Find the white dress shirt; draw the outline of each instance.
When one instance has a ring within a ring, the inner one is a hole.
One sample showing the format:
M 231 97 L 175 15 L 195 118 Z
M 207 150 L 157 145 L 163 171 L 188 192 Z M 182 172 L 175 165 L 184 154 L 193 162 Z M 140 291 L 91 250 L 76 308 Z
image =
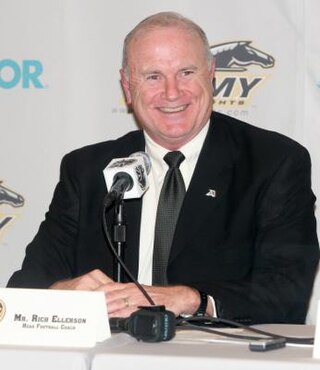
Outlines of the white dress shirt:
M 156 143 L 144 132 L 146 144 L 145 152 L 150 156 L 151 162 L 151 169 L 148 176 L 149 180 L 149 187 L 143 197 L 142 204 L 142 209 L 140 235 L 139 266 L 138 281 L 143 284 L 152 285 L 152 279 L 153 249 L 155 223 L 158 201 L 165 175 L 168 169 L 168 165 L 163 159 L 168 150 L 160 146 Z M 187 191 L 189 185 L 202 147 L 209 128 L 209 121 L 195 138 L 179 149 L 185 155 L 185 160 L 181 163 L 180 168 Z
M 148 176 L 149 180 L 149 188 L 143 196 L 142 203 L 142 209 L 140 231 L 139 258 L 139 263 L 138 280 L 141 284 L 152 285 L 152 272 L 153 258 L 154 234 L 156 215 L 158 202 L 165 175 L 168 169 L 168 165 L 163 159 L 168 150 L 162 147 L 156 143 L 144 132 L 146 144 L 145 151 L 150 156 L 151 164 L 151 169 Z M 180 170 L 184 180 L 186 191 L 189 185 L 205 139 L 209 128 L 209 120 L 201 131 L 189 142 L 178 150 L 184 154 L 185 159 L 180 165 Z M 216 309 L 213 297 L 208 296 L 212 303 L 213 311 L 213 316 L 216 317 Z

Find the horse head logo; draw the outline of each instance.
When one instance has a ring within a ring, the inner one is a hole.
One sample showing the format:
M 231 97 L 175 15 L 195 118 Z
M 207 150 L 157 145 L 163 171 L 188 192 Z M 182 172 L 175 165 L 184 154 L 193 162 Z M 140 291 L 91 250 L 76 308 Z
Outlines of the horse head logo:
M 24 204 L 24 199 L 22 196 L 15 192 L 7 188 L 2 185 L 2 181 L 0 181 L 0 205 L 3 204 L 8 204 L 14 207 L 22 207 Z
M 245 71 L 248 69 L 246 67 L 250 65 L 258 65 L 263 68 L 269 68 L 273 67 L 275 62 L 274 58 L 270 55 L 251 46 L 251 41 L 237 41 L 231 42 L 211 46 L 211 51 L 214 56 L 216 60 L 216 71 Z
M 115 160 L 110 166 L 109 164 L 109 168 L 113 168 L 129 166 L 136 162 L 136 159 L 132 158 L 133 159 L 127 158 L 120 158 L 122 159 Z
M 138 165 L 135 169 L 136 174 L 139 185 L 142 190 L 145 190 L 146 188 L 147 183 L 146 178 L 144 167 L 142 165 Z

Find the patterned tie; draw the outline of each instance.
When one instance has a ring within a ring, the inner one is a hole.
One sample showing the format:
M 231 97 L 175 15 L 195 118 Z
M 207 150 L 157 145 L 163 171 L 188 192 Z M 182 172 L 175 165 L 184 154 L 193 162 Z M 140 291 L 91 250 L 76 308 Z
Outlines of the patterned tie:
M 179 151 L 175 151 L 169 152 L 164 156 L 164 161 L 168 164 L 169 168 L 166 174 L 160 195 L 158 204 L 155 228 L 154 248 L 153 257 L 153 285 L 167 285 L 167 265 L 173 237 L 181 206 L 186 192 L 184 182 L 179 167 L 181 163 L 185 158 L 183 154 Z

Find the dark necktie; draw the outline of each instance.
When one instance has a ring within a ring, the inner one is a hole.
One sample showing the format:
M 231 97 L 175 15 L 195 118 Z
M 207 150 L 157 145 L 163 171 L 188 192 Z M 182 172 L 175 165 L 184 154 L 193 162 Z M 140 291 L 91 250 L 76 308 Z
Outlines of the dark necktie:
M 168 164 L 169 168 L 166 174 L 161 191 L 158 204 L 155 228 L 153 260 L 153 276 L 152 280 L 154 285 L 167 285 L 167 267 L 169 255 L 177 221 L 185 193 L 185 186 L 179 167 L 181 163 L 185 158 L 181 152 L 177 151 L 169 152 L 164 156 L 164 161 Z

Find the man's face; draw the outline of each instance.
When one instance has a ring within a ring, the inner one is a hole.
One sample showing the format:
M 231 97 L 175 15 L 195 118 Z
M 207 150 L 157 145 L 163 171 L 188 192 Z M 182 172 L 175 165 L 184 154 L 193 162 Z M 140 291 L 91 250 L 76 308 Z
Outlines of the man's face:
M 121 70 L 121 79 L 128 104 L 132 107 L 138 122 L 154 141 L 170 150 L 178 149 L 193 138 L 201 130 L 208 120 L 212 111 L 213 95 L 212 81 L 214 72 L 214 66 L 209 66 L 200 36 L 186 32 L 186 30 L 175 27 L 169 28 L 159 28 L 142 32 L 131 41 L 128 48 L 128 76 Z

